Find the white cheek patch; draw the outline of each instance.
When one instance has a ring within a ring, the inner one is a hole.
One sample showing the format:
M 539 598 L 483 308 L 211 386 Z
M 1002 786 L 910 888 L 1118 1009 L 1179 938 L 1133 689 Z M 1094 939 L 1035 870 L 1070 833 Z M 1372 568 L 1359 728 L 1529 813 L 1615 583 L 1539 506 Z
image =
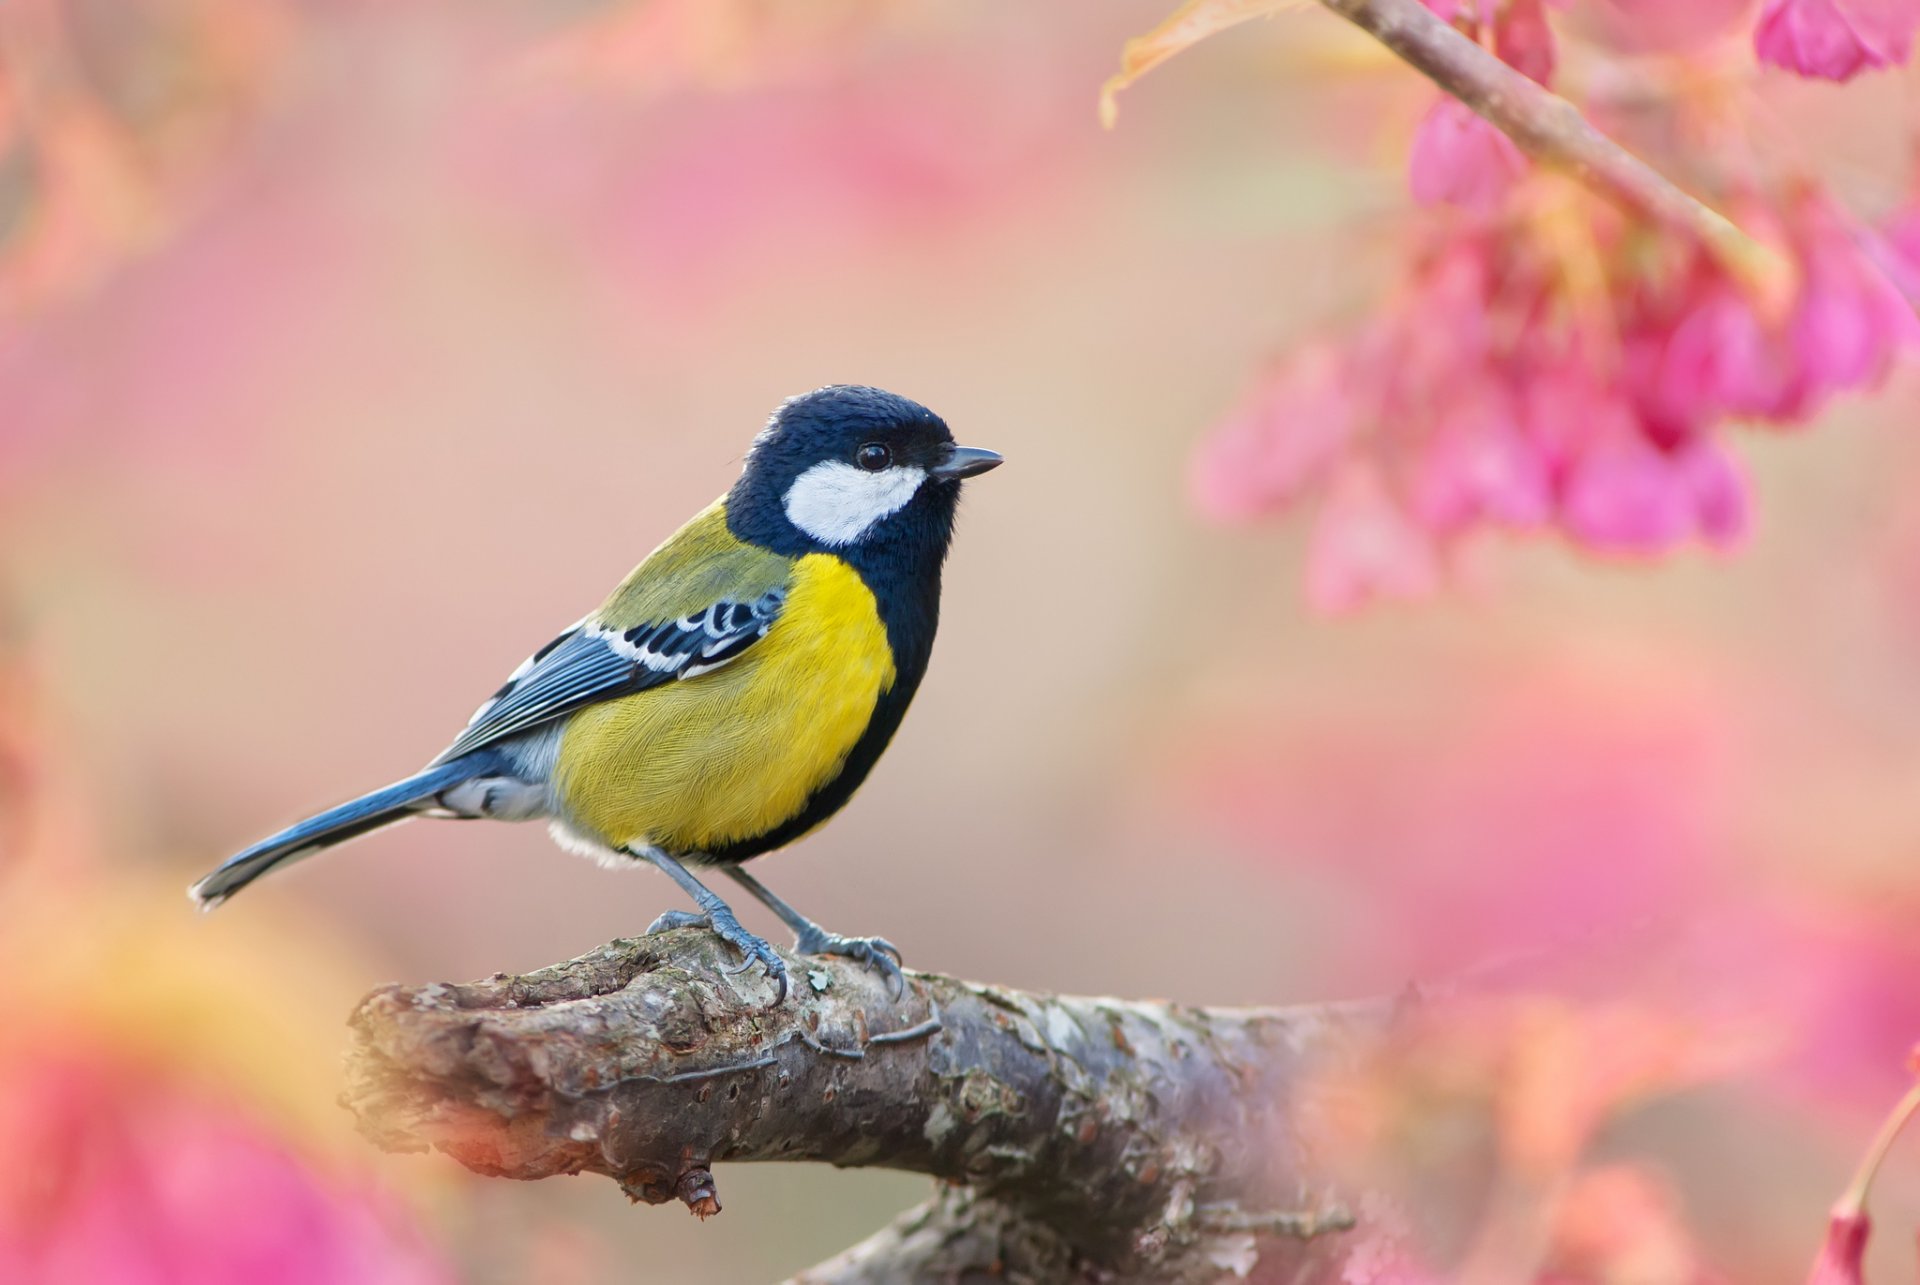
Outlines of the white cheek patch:
M 783 498 L 786 515 L 797 528 L 828 546 L 843 546 L 860 539 L 875 523 L 905 507 L 926 479 L 926 472 L 918 467 L 896 466 L 872 473 L 842 461 L 828 461 L 813 466 L 796 479 Z

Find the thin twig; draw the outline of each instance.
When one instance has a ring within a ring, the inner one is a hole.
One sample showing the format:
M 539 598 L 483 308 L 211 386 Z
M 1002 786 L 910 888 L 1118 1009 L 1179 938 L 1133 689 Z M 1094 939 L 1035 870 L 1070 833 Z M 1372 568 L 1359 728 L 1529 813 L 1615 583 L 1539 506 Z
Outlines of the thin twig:
M 1715 259 L 1765 298 L 1778 298 L 1793 273 L 1786 260 L 1593 126 L 1576 107 L 1512 67 L 1435 15 L 1419 0 L 1319 0 L 1327 8 L 1369 33 L 1402 59 L 1495 126 L 1542 164 L 1569 172 L 1588 185 L 1659 222 L 1692 234 Z

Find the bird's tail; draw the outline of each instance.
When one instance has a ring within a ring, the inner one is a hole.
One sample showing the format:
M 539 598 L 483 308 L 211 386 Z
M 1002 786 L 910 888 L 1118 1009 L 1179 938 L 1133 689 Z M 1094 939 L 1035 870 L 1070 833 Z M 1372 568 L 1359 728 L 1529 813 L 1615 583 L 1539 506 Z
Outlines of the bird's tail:
M 428 768 L 412 776 L 300 822 L 237 853 L 189 888 L 189 897 L 204 910 L 210 910 L 268 871 L 406 818 L 433 805 L 436 795 L 462 782 L 498 770 L 497 755 L 484 750 Z

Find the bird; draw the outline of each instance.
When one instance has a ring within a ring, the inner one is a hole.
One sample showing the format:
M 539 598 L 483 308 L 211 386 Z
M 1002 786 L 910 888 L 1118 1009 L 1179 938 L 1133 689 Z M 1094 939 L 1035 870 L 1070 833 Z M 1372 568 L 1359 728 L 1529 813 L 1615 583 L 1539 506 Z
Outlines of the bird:
M 957 445 L 945 421 L 917 402 L 873 387 L 832 384 L 784 401 L 754 438 L 733 486 L 648 555 L 594 611 L 535 651 L 477 711 L 444 752 L 411 776 L 299 822 L 236 853 L 188 890 L 201 909 L 216 907 L 267 872 L 411 817 L 545 821 L 558 846 L 614 866 L 652 865 L 678 884 L 697 909 L 666 911 L 647 930 L 705 927 L 740 954 L 735 972 L 760 964 L 782 1003 L 788 991 L 786 965 L 767 941 L 749 932 L 696 870 L 724 873 L 788 926 L 800 955 L 842 955 L 881 973 L 896 999 L 904 990 L 900 951 L 883 937 L 841 937 L 808 920 L 742 867 L 816 829 L 849 802 L 892 739 L 927 670 L 938 622 L 942 568 L 953 532 L 962 482 L 1003 463 L 994 451 Z

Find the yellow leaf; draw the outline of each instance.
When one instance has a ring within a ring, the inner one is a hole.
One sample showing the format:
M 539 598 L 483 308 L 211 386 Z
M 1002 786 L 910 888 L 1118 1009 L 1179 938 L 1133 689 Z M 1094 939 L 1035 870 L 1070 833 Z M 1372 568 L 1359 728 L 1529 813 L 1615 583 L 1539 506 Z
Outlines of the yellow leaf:
M 1117 94 L 1157 65 L 1203 39 L 1252 18 L 1306 7 L 1312 0 L 1189 0 L 1147 34 L 1128 40 L 1122 49 L 1121 70 L 1107 80 L 1102 88 L 1099 107 L 1103 127 L 1112 128 L 1117 117 Z

